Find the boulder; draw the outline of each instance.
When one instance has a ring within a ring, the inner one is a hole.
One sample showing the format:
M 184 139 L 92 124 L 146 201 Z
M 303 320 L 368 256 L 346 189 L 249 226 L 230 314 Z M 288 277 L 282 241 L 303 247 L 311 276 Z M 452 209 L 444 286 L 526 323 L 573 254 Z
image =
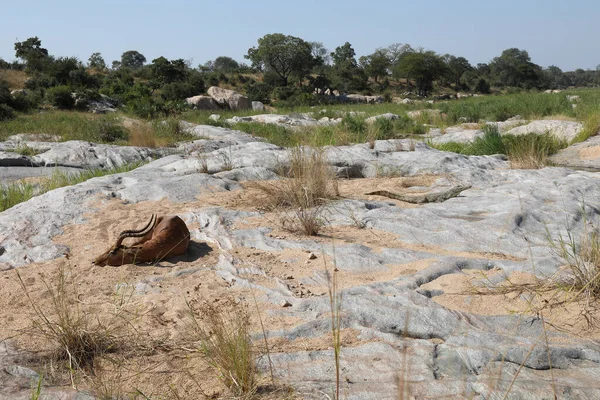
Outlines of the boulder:
M 252 101 L 251 106 L 252 104 L 252 109 L 255 111 L 264 111 L 265 109 L 265 107 L 263 103 L 259 101 Z
M 212 114 L 209 116 L 209 120 L 217 122 L 215 121 L 218 121 L 221 117 L 221 116 L 217 114 Z
M 386 113 L 379 115 L 370 117 L 365 120 L 366 123 L 373 123 L 378 119 L 395 120 L 399 118 L 399 116 L 395 114 L 391 113 Z
M 345 97 L 352 102 L 357 103 L 369 103 L 367 104 L 383 103 L 384 101 L 384 97 L 382 96 L 371 96 L 356 94 L 350 94 Z
M 532 133 L 537 134 L 544 134 L 547 132 L 554 136 L 558 139 L 570 142 L 577 137 L 583 128 L 583 124 L 578 122 L 557 120 L 536 120 L 538 121 L 533 121 L 526 125 L 519 126 L 502 133 L 508 135 L 516 135 L 514 136 L 524 135 Z
M 418 110 L 412 111 L 407 112 L 408 117 L 412 119 L 415 119 L 423 115 L 426 115 L 432 117 L 436 117 L 441 116 L 441 111 L 437 109 L 426 109 L 422 110 Z
M 191 106 L 195 109 L 206 110 L 215 110 L 220 109 L 218 105 L 212 97 L 203 95 L 199 95 L 187 98 L 186 99 L 186 103 Z
M 207 93 L 222 107 L 226 107 L 234 111 L 239 110 L 251 109 L 251 105 L 248 98 L 232 90 L 212 86 L 208 89 Z
M 13 97 L 20 95 L 27 95 L 27 90 L 23 89 L 15 89 L 17 90 L 13 90 L 10 92 Z

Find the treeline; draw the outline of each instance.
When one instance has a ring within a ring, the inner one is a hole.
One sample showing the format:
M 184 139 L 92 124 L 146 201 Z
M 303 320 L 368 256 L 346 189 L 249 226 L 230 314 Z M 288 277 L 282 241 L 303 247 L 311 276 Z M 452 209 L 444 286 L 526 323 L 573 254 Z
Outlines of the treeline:
M 336 91 L 340 93 L 382 94 L 389 97 L 409 91 L 415 95 L 424 97 L 430 95 L 434 89 L 449 91 L 468 91 L 484 93 L 511 88 L 530 90 L 556 89 L 600 85 L 600 70 L 564 72 L 554 65 L 544 69 L 531 61 L 527 51 L 514 48 L 508 49 L 488 63 L 472 65 L 465 58 L 448 54 L 442 55 L 406 44 L 393 44 L 385 48 L 378 48 L 372 54 L 358 58 L 351 44 L 347 42 L 331 51 L 318 42 L 309 42 L 297 37 L 280 34 L 267 34 L 258 40 L 257 46 L 250 48 L 245 56 L 250 64 L 241 64 L 229 57 L 222 56 L 195 68 L 183 59 L 169 60 L 162 56 L 148 62 L 144 55 L 134 50 L 123 53 L 120 60 L 113 61 L 109 67 L 100 53 L 93 53 L 85 63 L 74 57 L 53 57 L 37 36 L 15 44 L 15 56 L 20 60 L 10 63 L 0 59 L 0 69 L 24 70 L 29 78 L 25 84 L 26 92 L 10 95 L 6 82 L 0 82 L 0 119 L 10 117 L 13 110 L 26 111 L 45 101 L 62 109 L 85 108 L 90 101 L 98 101 L 105 95 L 117 100 L 132 113 L 147 118 L 176 113 L 186 108 L 185 98 L 204 93 L 207 86 L 229 86 L 244 92 L 250 99 L 269 103 L 274 100 L 281 104 L 315 104 L 334 100 L 331 94 Z

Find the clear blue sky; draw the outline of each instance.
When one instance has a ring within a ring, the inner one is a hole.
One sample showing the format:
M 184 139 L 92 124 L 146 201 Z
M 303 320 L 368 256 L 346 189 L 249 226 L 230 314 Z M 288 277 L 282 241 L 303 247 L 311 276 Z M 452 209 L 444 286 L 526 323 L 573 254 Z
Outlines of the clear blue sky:
M 76 56 L 86 62 L 92 52 L 101 52 L 108 65 L 126 50 L 138 50 L 150 61 L 157 57 L 192 59 L 194 67 L 224 54 L 242 62 L 249 48 L 256 45 L 257 39 L 268 33 L 282 33 L 300 37 L 308 41 L 321 41 L 330 51 L 349 40 L 358 56 L 370 54 L 374 49 L 398 42 L 467 58 L 471 63 L 488 62 L 507 48 L 515 47 L 527 50 L 534 62 L 544 67 L 555 64 L 566 71 L 578 68 L 593 69 L 600 63 L 600 0 L 387 0 L 383 1 L 331 0 L 278 1 L 270 0 L 220 0 L 213 1 L 191 0 L 31 0 L 22 2 L 8 1 L 0 7 L 0 57 L 10 61 L 14 59 L 14 43 L 37 35 L 51 54 L 58 56 Z

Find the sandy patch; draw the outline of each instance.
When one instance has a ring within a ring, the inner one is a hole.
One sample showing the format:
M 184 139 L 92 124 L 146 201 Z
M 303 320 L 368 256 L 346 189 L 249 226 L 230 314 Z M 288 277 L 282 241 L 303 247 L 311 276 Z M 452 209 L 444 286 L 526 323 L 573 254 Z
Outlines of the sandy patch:
M 549 292 L 521 292 L 517 290 L 499 292 L 490 289 L 492 285 L 489 279 L 502 274 L 500 270 L 494 269 L 489 271 L 469 270 L 464 270 L 460 273 L 444 275 L 433 281 L 421 286 L 421 288 L 431 290 L 443 290 L 443 294 L 432 298 L 435 302 L 448 309 L 479 315 L 520 315 L 524 318 L 543 317 L 548 329 L 564 332 L 577 337 L 592 339 L 600 339 L 600 330 L 589 326 L 582 314 L 584 305 L 573 302 L 552 308 L 545 307 L 550 300 L 558 298 L 565 298 L 561 291 Z M 508 278 L 513 284 L 530 284 L 536 282 L 536 278 L 531 274 L 520 272 L 511 274 Z M 595 320 L 600 320 L 600 309 L 590 313 Z M 501 286 L 508 286 L 507 282 L 503 280 Z
M 587 147 L 583 149 L 579 150 L 579 157 L 584 160 L 595 160 L 599 158 L 600 158 L 600 146 L 594 146 L 590 147 Z

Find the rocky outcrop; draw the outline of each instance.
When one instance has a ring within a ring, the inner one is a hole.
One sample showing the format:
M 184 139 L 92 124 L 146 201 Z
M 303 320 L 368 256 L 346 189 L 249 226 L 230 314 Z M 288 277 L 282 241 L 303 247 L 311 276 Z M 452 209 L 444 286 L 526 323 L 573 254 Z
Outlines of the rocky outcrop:
M 583 142 L 577 143 L 559 151 L 559 152 L 551 156 L 549 159 L 553 165 L 566 167 L 570 168 L 600 172 L 600 136 L 596 135 L 591 137 Z
M 20 166 L 45 167 L 53 167 L 57 166 L 86 169 L 98 168 L 103 169 L 117 167 L 136 162 L 147 161 L 153 158 L 162 157 L 170 153 L 168 149 L 153 149 L 128 146 L 122 146 L 99 144 L 83 141 L 51 142 L 34 142 L 9 141 L 0 143 L 0 165 L 5 167 Z M 28 156 L 18 154 L 16 150 L 25 145 L 39 154 Z
M 408 117 L 412 119 L 416 119 L 424 115 L 434 118 L 435 117 L 439 117 L 442 115 L 440 110 L 436 109 L 424 109 L 422 110 L 408 111 L 407 113 Z
M 208 89 L 207 93 L 212 97 L 214 101 L 222 107 L 230 109 L 234 111 L 241 110 L 250 109 L 251 105 L 248 98 L 232 90 L 212 86 Z
M 384 102 L 384 97 L 382 96 L 372 96 L 356 94 L 349 94 L 345 96 L 348 100 L 354 103 L 365 103 L 369 104 L 382 103 Z
M 519 136 L 529 134 L 543 134 L 548 133 L 560 140 L 570 142 L 576 138 L 583 128 L 583 124 L 577 122 L 557 120 L 537 120 L 529 123 L 529 124 L 516 127 L 505 132 L 505 134 Z
M 195 109 L 206 110 L 215 110 L 219 109 L 219 105 L 217 103 L 212 97 L 203 95 L 200 95 L 186 98 L 186 103 L 191 106 Z
M 265 107 L 263 103 L 259 101 L 252 101 L 252 110 L 257 111 L 264 111 L 265 109 Z
M 261 212 L 234 208 L 220 198 L 242 188 L 240 181 L 278 179 L 276 173 L 289 164 L 289 151 L 232 129 L 182 124 L 199 139 L 182 145 L 191 155 L 170 155 L 127 173 L 96 178 L 74 186 L 57 189 L 0 213 L 0 270 L 53 261 L 67 254 L 83 275 L 91 255 L 69 252 L 69 246 L 84 246 L 80 243 L 62 244 L 53 238 L 83 223 L 89 235 L 80 239 L 89 244 L 106 234 L 105 215 L 93 224 L 98 205 L 112 200 L 130 214 L 149 201 L 172 206 L 190 228 L 192 239 L 207 244 L 217 256 L 195 258 L 183 265 L 161 264 L 154 268 L 125 269 L 138 303 L 155 305 L 159 294 L 167 308 L 169 299 L 190 280 L 207 293 L 239 294 L 250 287 L 269 318 L 285 320 L 285 326 L 266 327 L 268 337 L 283 343 L 318 343 L 316 347 L 295 346 L 291 351 L 275 351 L 259 362 L 262 370 L 272 361 L 275 376 L 308 398 L 319 398 L 334 387 L 333 350 L 319 342 L 331 334 L 331 307 L 322 264 L 310 265 L 315 256 L 333 261 L 341 276 L 342 328 L 359 339 L 351 345 L 342 345 L 341 362 L 346 399 L 357 400 L 393 399 L 408 391 L 416 398 L 494 398 L 509 393 L 511 398 L 553 398 L 557 392 L 570 398 L 599 398 L 600 350 L 599 340 L 553 329 L 535 314 L 501 314 L 498 297 L 480 299 L 469 296 L 468 289 L 499 282 L 507 274 L 536 274 L 542 279 L 563 270 L 564 262 L 547 243 L 569 234 L 578 239 L 584 231 L 583 219 L 597 227 L 600 222 L 600 177 L 596 173 L 559 168 L 513 171 L 501 156 L 470 157 L 431 149 L 425 144 L 399 139 L 323 149 L 330 165 L 340 177 L 378 179 L 339 181 L 359 188 L 322 207 L 333 236 L 342 231 L 341 241 L 325 235 L 318 238 L 280 235 Z M 416 179 L 408 188 L 398 182 L 393 190 L 385 188 L 392 180 L 385 171 Z M 283 265 L 285 276 L 275 275 L 261 262 L 270 258 Z M 15 365 L 8 370 L 27 380 L 37 372 Z M 294 286 L 326 288 L 315 294 L 294 290 Z M 198 201 L 198 195 L 219 196 L 213 205 Z M 451 280 L 463 278 L 470 285 L 462 289 Z M 7 372 L 1 358 L 6 341 L 0 339 L 0 367 Z M 444 202 L 402 203 L 416 198 Z M 461 299 L 449 307 L 443 300 L 455 296 Z M 8 378 L 0 372 L 0 396 Z M 177 309 L 167 316 L 178 326 Z M 434 174 L 431 185 L 417 180 Z M 218 278 L 214 284 L 204 284 L 208 276 Z M 459 196 L 453 191 L 435 188 L 462 188 Z M 486 307 L 484 312 L 477 312 L 479 303 Z M 590 150 L 600 143 L 590 142 Z
M 376 120 L 380 119 L 393 120 L 391 121 L 398 119 L 399 117 L 397 114 L 389 113 L 379 115 L 370 117 L 365 119 L 366 124 L 367 123 L 374 123 Z
M 233 124 L 241 122 L 252 122 L 266 124 L 271 124 L 289 127 L 323 126 L 328 126 L 335 125 L 341 122 L 342 118 L 330 118 L 326 117 L 318 120 L 314 118 L 311 113 L 296 113 L 288 115 L 268 114 L 252 115 L 254 116 L 233 117 L 225 120 L 228 124 Z

